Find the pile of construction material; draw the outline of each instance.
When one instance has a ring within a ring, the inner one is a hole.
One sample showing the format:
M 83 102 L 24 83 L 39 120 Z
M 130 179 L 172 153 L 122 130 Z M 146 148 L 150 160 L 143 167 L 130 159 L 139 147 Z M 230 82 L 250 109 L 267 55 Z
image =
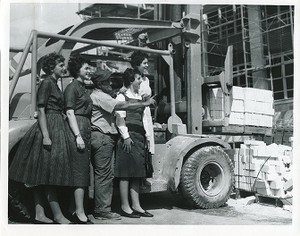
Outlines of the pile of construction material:
M 246 88 L 234 86 L 232 88 L 232 97 L 231 110 L 229 118 L 229 124 L 232 125 L 264 127 L 272 127 L 274 114 L 273 103 L 274 100 L 272 91 L 260 89 L 252 88 Z M 214 88 L 209 90 L 208 106 L 209 120 L 217 120 L 224 119 L 225 115 L 224 109 L 225 105 L 224 95 L 221 88 Z
M 292 148 L 284 145 L 278 145 L 274 143 L 267 145 L 263 141 L 247 140 L 240 147 L 240 149 L 235 149 L 234 161 L 235 167 L 234 171 L 235 175 L 235 187 L 238 189 L 256 193 L 262 196 L 280 198 L 291 198 L 293 186 L 292 179 Z

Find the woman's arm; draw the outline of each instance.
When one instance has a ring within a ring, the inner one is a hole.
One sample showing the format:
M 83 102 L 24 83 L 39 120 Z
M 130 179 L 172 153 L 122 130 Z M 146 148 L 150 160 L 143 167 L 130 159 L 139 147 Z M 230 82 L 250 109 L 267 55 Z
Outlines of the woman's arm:
M 49 136 L 49 134 L 47 126 L 47 121 L 45 111 L 45 107 L 39 107 L 38 110 L 39 113 L 38 118 L 39 125 L 41 129 L 43 137 L 43 144 L 45 149 L 49 151 L 51 150 L 52 141 L 51 140 Z
M 131 145 L 133 145 L 134 144 L 128 132 L 128 128 L 127 128 L 125 120 L 123 116 L 119 114 L 122 112 L 116 112 L 115 117 L 116 115 L 116 124 L 121 135 L 124 141 L 123 146 L 123 150 L 128 153 L 132 152 L 131 151 Z
M 131 151 L 131 145 L 133 145 L 133 142 L 129 135 L 127 126 L 125 121 L 126 113 L 125 111 L 117 111 L 116 113 L 115 111 L 116 120 L 116 124 L 121 135 L 124 141 L 123 146 L 123 150 L 128 153 L 132 152 Z M 120 101 L 121 102 L 125 102 L 125 98 L 123 94 L 119 94 L 116 99 Z
M 125 101 L 119 101 L 114 108 L 114 111 L 121 110 L 135 110 L 141 108 L 143 108 L 147 106 L 154 105 L 156 104 L 156 100 L 155 102 L 154 97 L 157 95 L 154 95 L 154 96 L 145 101 L 130 103 L 124 100 Z M 118 96 L 121 95 L 120 93 Z
M 70 125 L 70 127 L 73 133 L 76 138 L 77 148 L 81 150 L 85 149 L 85 144 L 81 136 L 78 126 L 76 118 L 74 112 L 74 110 L 70 109 L 69 108 L 66 112 L 67 118 L 68 116 L 68 121 Z

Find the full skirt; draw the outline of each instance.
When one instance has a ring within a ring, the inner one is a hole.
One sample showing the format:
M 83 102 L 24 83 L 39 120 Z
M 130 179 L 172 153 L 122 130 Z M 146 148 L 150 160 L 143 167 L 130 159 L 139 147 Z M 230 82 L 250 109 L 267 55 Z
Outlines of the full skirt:
M 79 130 L 85 144 L 85 150 L 78 150 L 76 142 L 76 138 L 69 126 L 67 130 L 70 148 L 72 167 L 72 173 L 74 180 L 74 186 L 81 187 L 88 187 L 90 183 L 90 166 L 91 144 L 91 126 L 90 119 L 86 117 L 82 116 L 76 116 L 76 118 Z
M 73 180 L 71 162 L 69 153 L 68 140 L 66 134 L 66 122 L 60 113 L 51 113 L 50 114 L 46 114 L 47 126 L 50 138 L 52 142 L 51 150 L 49 151 L 44 148 L 43 143 L 43 136 L 38 122 L 35 123 L 24 136 L 13 159 L 9 169 L 9 178 L 12 180 L 23 183 L 29 186 L 47 185 L 66 186 L 73 186 Z

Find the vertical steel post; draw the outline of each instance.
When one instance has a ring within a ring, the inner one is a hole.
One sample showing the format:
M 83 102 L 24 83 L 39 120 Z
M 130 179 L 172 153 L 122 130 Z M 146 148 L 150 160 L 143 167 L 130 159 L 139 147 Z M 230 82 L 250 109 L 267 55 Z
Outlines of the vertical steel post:
M 35 30 L 31 31 L 33 32 L 32 50 L 31 65 L 32 70 L 31 71 L 31 100 L 30 115 L 32 119 L 36 110 L 36 93 L 37 75 L 37 47 L 38 49 L 37 40 L 37 31 Z
M 243 51 L 244 65 L 245 77 L 246 87 L 248 87 L 249 86 L 248 81 L 247 63 L 246 47 L 245 38 L 245 32 L 246 28 L 245 30 L 244 19 L 244 15 L 243 11 L 244 9 L 244 5 L 239 6 L 241 7 L 241 19 L 242 33 L 242 37 Z
M 201 50 L 202 50 L 200 38 L 195 42 L 191 42 L 188 50 L 187 51 L 187 71 L 186 69 L 187 75 L 187 112 L 188 124 L 187 128 L 189 133 L 194 134 L 202 134 L 202 85 L 204 80 L 202 76 L 202 65 Z M 187 5 L 187 14 L 193 14 L 200 15 L 201 5 Z M 194 30 L 200 37 L 201 34 L 200 23 Z
M 172 52 L 169 56 L 169 68 L 170 86 L 170 96 L 171 112 L 171 116 L 174 117 L 175 115 L 175 91 L 174 76 L 174 72 L 173 57 Z M 168 47 L 170 52 L 173 50 L 172 44 L 170 43 Z
M 294 24 L 293 11 L 292 6 L 289 6 L 290 15 L 291 29 L 292 40 L 293 50 L 294 48 Z
M 13 77 L 10 85 L 9 96 L 9 101 L 11 101 L 12 97 L 14 91 L 19 78 L 21 72 L 25 62 L 30 49 L 30 47 L 32 43 L 33 37 L 33 33 L 31 32 L 30 36 L 27 42 L 23 52 L 21 58 L 15 73 Z

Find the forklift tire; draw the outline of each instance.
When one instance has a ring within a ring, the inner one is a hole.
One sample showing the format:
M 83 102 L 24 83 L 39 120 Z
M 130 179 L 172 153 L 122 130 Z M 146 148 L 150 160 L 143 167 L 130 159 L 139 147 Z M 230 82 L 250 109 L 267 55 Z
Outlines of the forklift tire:
M 29 202 L 32 197 L 29 191 L 20 183 L 18 183 L 13 181 L 9 181 L 8 200 L 8 217 L 10 221 L 22 222 L 27 223 L 32 221 L 32 214 L 33 213 L 28 210 L 33 207 Z
M 184 197 L 190 206 L 207 209 L 212 208 L 218 208 L 226 203 L 233 189 L 234 183 L 234 171 L 232 162 L 228 155 L 220 147 L 214 146 L 207 146 L 209 147 L 204 147 L 197 150 L 189 156 L 183 165 L 181 172 L 180 183 L 179 188 Z

